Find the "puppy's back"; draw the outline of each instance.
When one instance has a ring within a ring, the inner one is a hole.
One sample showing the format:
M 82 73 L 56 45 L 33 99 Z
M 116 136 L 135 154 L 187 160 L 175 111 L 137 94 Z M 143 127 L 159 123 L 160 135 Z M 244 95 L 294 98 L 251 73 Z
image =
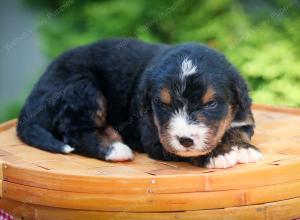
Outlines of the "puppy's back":
M 70 108 L 81 108 L 78 102 L 82 102 L 86 108 L 91 108 L 92 103 L 96 102 L 96 97 L 97 90 L 109 94 L 109 98 L 118 104 L 120 108 L 119 112 L 115 112 L 115 116 L 124 111 L 127 104 L 123 101 L 128 99 L 128 97 L 131 93 L 132 84 L 154 55 L 164 48 L 164 45 L 154 44 L 147 44 L 133 39 L 123 38 L 115 38 L 101 41 L 85 46 L 74 48 L 64 53 L 51 63 L 34 87 L 23 108 L 20 114 L 17 128 L 17 132 L 20 138 L 26 143 L 40 148 L 49 151 L 61 153 L 68 153 L 74 149 L 67 145 L 63 141 L 63 136 L 58 128 L 63 126 L 60 125 L 61 118 L 66 109 Z M 67 99 L 67 97 L 72 97 L 73 93 L 82 93 L 76 90 L 83 90 L 88 94 L 95 94 L 91 97 L 81 100 L 75 100 Z M 81 109 L 83 113 L 87 109 Z M 117 94 L 122 94 L 120 98 Z M 75 116 L 74 121 L 77 121 Z

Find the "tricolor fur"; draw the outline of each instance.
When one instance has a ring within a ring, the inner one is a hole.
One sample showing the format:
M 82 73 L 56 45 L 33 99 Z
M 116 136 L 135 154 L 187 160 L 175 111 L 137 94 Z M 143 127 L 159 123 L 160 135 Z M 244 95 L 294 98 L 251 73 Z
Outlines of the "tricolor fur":
M 26 102 L 20 115 L 17 131 L 20 138 L 28 144 L 44 150 L 59 153 L 68 153 L 73 152 L 109 161 L 133 160 L 133 150 L 145 152 L 155 159 L 187 161 L 211 168 L 224 168 L 232 166 L 238 163 L 256 162 L 262 158 L 257 148 L 250 144 L 250 139 L 254 131 L 254 122 L 251 110 L 251 104 L 246 83 L 237 71 L 226 59 L 223 55 L 215 50 L 203 45 L 195 43 L 187 43 L 175 45 L 157 44 L 148 44 L 137 40 L 121 38 L 104 40 L 93 44 L 73 49 L 64 53 L 51 64 L 36 85 Z M 125 47 L 119 47 L 123 42 L 127 42 Z

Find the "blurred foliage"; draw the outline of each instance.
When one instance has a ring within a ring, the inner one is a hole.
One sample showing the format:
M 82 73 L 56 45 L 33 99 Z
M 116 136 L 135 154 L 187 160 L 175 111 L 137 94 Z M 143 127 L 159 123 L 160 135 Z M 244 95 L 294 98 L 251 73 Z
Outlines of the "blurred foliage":
M 223 52 L 237 67 L 249 82 L 254 102 L 279 105 L 300 106 L 300 36 L 299 32 L 300 22 L 300 0 L 220 0 L 216 1 L 208 0 L 154 0 L 150 1 L 146 0 L 102 0 L 98 1 L 94 0 L 24 0 L 26 4 L 41 12 L 41 24 L 39 29 L 45 53 L 52 59 L 67 49 L 92 42 L 101 39 L 114 36 L 127 36 L 141 39 L 150 42 L 176 43 L 190 41 L 202 42 Z
M 50 18 L 40 29 L 45 52 L 52 58 L 69 48 L 112 36 L 130 36 L 153 42 L 177 43 L 187 41 L 203 42 L 224 52 L 248 80 L 252 91 L 252 98 L 257 102 L 281 105 L 300 106 L 300 64 L 299 60 L 300 50 L 300 36 L 299 32 L 300 22 L 300 1 L 283 1 L 279 0 L 267 1 L 253 1 L 223 0 L 216 1 L 178 0 L 174 1 L 170 0 L 163 1 L 157 0 L 150 1 L 144 0 L 136 0 L 124 1 L 120 0 L 104 1 L 81 1 L 69 0 L 65 1 L 35 0 L 26 0 L 36 6 L 37 1 L 41 5 L 48 6 L 50 11 L 54 14 L 58 11 L 57 15 Z
M 0 123 L 12 119 L 16 118 L 18 116 L 20 109 L 24 102 L 25 98 L 24 97 L 21 99 L 15 100 L 12 102 L 6 105 L 5 108 L 0 108 Z

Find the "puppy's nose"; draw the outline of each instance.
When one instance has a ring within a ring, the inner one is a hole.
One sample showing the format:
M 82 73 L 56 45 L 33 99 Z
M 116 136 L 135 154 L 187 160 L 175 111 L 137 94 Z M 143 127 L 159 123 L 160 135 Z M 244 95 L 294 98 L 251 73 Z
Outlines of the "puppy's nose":
M 187 148 L 192 146 L 194 143 L 193 139 L 192 139 L 188 137 L 178 137 L 178 140 L 181 145 Z

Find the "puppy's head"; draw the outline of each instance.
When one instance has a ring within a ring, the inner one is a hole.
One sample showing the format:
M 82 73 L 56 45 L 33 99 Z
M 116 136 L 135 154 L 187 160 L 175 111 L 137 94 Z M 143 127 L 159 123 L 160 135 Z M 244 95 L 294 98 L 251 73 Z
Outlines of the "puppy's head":
M 213 150 L 220 141 L 224 134 L 231 124 L 236 106 L 239 101 L 238 91 L 242 89 L 247 90 L 247 87 L 242 88 L 234 83 L 242 79 L 239 75 L 224 57 L 223 55 L 212 49 L 195 44 L 188 44 L 175 47 L 166 54 L 161 57 L 158 62 L 153 63 L 151 88 L 150 103 L 152 110 L 153 121 L 158 130 L 160 141 L 167 151 L 183 157 L 193 157 L 206 154 Z

